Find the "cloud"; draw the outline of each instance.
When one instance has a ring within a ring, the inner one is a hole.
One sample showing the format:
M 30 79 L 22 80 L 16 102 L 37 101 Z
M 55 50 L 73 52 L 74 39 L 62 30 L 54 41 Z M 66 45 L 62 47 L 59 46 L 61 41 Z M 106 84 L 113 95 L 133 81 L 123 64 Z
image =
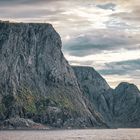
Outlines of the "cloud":
M 115 18 L 119 18 L 125 21 L 130 22 L 140 22 L 140 9 L 136 9 L 131 12 L 125 12 L 115 13 L 111 15 L 111 16 Z M 140 7 L 139 6 L 139 8 L 140 8 Z
M 17 5 L 22 4 L 26 4 L 26 5 L 30 4 L 33 5 L 37 3 L 37 4 L 40 3 L 44 3 L 48 2 L 46 3 L 52 2 L 63 1 L 65 0 L 9 0 L 11 1 L 7 0 L 0 0 L 0 3 L 6 5 L 11 5 L 9 4 L 14 5 L 12 4 L 16 5 L 15 4 Z
M 112 29 L 113 30 L 105 29 L 96 29 L 98 30 L 89 31 L 88 33 L 79 35 L 79 36 L 71 38 L 62 45 L 64 46 L 63 48 L 64 52 L 68 52 L 70 54 L 68 55 L 77 56 L 85 56 L 93 54 L 98 54 L 103 53 L 106 51 L 118 51 L 123 49 L 128 50 L 134 50 L 139 49 L 140 45 L 139 39 L 140 35 L 138 34 L 132 35 L 132 33 L 126 33 Z
M 138 70 L 140 70 L 140 59 L 133 59 L 135 60 L 121 61 L 117 62 L 105 63 L 104 69 L 100 70 L 99 71 L 104 75 L 126 75 L 130 74 L 133 75 L 137 74 L 135 72 Z
M 111 85 L 112 87 L 116 87 L 117 84 L 124 81 L 132 83 L 135 83 L 140 89 L 140 77 L 139 79 L 140 73 L 140 58 L 138 59 L 137 59 L 126 61 L 120 61 L 116 62 L 106 63 L 105 64 L 104 68 L 103 68 L 99 70 L 98 70 L 100 74 L 102 74 Z
M 36 8 L 36 10 L 34 9 L 22 9 L 22 10 L 17 8 L 15 9 L 16 8 L 8 10 L 10 11 L 10 14 L 8 13 L 7 12 L 8 9 L 0 9 L 0 17 L 7 18 L 12 18 L 16 19 L 20 18 L 18 19 L 30 18 L 28 19 L 33 18 L 31 19 L 35 18 L 39 18 L 40 16 L 40 18 L 46 16 L 46 18 L 50 18 L 48 17 L 53 16 L 62 12 L 64 11 L 62 10 L 53 10 L 49 9 L 51 10 L 45 9 L 40 9 Z
M 112 3 L 108 3 L 104 4 L 100 4 L 96 5 L 96 7 L 106 10 L 110 10 L 114 11 L 116 6 L 116 4 Z
M 132 23 L 136 25 L 139 24 L 140 20 L 140 5 L 139 0 L 133 0 L 135 1 L 130 1 L 122 3 L 122 7 L 121 4 L 119 7 L 121 10 L 115 13 L 112 13 L 111 16 L 112 17 L 120 19 L 130 24 L 132 24 Z

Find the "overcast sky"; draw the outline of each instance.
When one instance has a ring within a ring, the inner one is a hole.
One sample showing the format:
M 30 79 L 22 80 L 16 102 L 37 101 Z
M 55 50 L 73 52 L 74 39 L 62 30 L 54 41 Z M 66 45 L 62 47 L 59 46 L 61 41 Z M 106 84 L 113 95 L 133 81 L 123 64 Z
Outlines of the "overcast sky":
M 91 66 L 98 70 L 109 83 L 112 87 L 116 86 L 119 82 L 125 81 L 133 83 L 140 87 L 140 0 L 0 0 L 0 20 L 6 20 L 24 22 L 36 22 L 51 23 L 60 34 L 63 42 L 63 50 L 65 57 L 69 60 L 70 64 L 75 65 L 82 65 Z

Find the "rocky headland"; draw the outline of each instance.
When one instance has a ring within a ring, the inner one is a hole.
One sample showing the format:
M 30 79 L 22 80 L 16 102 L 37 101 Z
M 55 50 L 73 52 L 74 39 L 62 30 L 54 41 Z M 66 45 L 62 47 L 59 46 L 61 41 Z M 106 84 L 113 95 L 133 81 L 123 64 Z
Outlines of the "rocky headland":
M 114 89 L 111 89 L 103 77 L 91 67 L 70 66 L 68 62 L 63 55 L 61 50 L 62 46 L 61 39 L 59 35 L 52 26 L 51 24 L 31 23 L 18 23 L 2 22 L 1 20 L 0 25 L 0 128 L 14 129 L 17 128 L 46 128 L 86 128 L 91 127 L 98 128 L 121 127 L 140 127 L 140 92 L 135 85 L 127 83 L 122 83 Z

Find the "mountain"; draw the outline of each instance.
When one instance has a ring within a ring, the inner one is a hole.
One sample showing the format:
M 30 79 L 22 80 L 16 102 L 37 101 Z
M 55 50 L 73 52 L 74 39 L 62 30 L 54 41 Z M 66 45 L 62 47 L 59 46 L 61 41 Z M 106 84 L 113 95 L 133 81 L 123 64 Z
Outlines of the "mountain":
M 77 79 L 75 75 L 73 70 L 64 57 L 61 49 L 62 45 L 60 37 L 58 33 L 54 29 L 51 24 L 27 23 L 18 23 L 0 22 L 0 117 L 1 123 L 2 121 L 18 117 L 17 118 L 31 119 L 36 122 L 46 124 L 52 127 L 86 127 L 105 126 L 100 119 L 100 116 L 94 112 L 90 111 L 88 106 L 82 97 L 82 93 L 78 85 Z
M 116 127 L 140 127 L 140 92 L 138 88 L 133 84 L 128 83 L 124 82 L 122 82 L 115 88 L 114 93 L 114 116 L 115 120 L 114 125 L 115 123 Z
M 95 109 L 95 111 L 100 113 L 101 117 L 107 123 L 109 127 L 124 127 L 129 128 L 136 127 L 140 127 L 140 92 L 137 87 L 133 84 L 128 83 L 124 82 L 120 83 L 115 89 L 111 89 L 103 77 L 94 69 L 90 67 L 73 66 L 74 71 L 76 76 L 77 77 L 80 88 L 82 91 L 84 96 L 88 99 Z
M 100 128 L 136 127 L 140 127 L 140 90 L 133 84 L 122 82 L 114 89 L 111 88 L 106 81 L 94 68 L 81 66 L 70 66 L 67 60 L 65 59 L 61 50 L 62 46 L 61 39 L 59 35 L 52 26 L 51 24 L 35 23 L 13 23 L 0 21 L 0 129 L 13 128 L 18 128 L 31 129 L 35 128 L 42 129 L 55 128 L 53 127 L 62 128 L 85 128 L 89 127 Z

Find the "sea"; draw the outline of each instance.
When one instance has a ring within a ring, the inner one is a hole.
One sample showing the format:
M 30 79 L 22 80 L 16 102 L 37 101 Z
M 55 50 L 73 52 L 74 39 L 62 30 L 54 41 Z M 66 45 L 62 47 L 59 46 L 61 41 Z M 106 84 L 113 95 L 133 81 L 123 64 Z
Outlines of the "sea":
M 140 140 L 140 129 L 84 129 L 80 130 L 76 129 L 77 130 L 5 130 L 0 131 L 0 140 Z

